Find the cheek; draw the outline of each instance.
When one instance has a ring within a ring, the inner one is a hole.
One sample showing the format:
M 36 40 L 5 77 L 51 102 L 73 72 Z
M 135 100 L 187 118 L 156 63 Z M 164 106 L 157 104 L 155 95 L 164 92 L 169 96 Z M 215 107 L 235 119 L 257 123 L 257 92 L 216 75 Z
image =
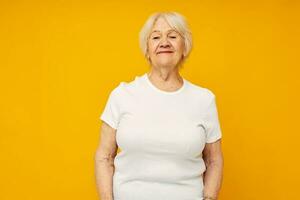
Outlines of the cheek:
M 173 44 L 175 48 L 179 51 L 183 51 L 184 47 L 184 41 L 182 40 L 177 40 L 179 41 L 175 41 Z
M 149 49 L 152 50 L 156 49 L 156 48 L 158 44 L 158 42 L 152 42 L 154 41 L 148 43 L 148 45 Z

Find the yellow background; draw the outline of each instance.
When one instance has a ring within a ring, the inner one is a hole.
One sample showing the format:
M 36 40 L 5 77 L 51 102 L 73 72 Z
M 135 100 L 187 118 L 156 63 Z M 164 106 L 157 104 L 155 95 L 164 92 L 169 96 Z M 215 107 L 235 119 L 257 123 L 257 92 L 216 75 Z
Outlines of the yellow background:
M 299 47 L 300 43 L 299 2 L 295 1 L 170 1 L 68 1 L 0 1 L 0 85 L 1 92 L 0 113 L 0 200 L 6 200 L 97 199 L 94 175 L 94 153 L 99 141 L 100 114 L 106 102 L 109 92 L 122 81 L 130 81 L 147 71 L 148 67 L 138 46 L 138 34 L 147 17 L 155 11 L 176 11 L 184 15 L 190 24 L 194 40 L 194 48 L 181 73 L 187 79 L 211 90 L 216 94 L 220 120 L 223 133 L 222 145 L 225 159 L 224 174 L 220 200 L 254 200 L 271 199 L 275 200 L 299 199 L 299 134 L 299 87 Z

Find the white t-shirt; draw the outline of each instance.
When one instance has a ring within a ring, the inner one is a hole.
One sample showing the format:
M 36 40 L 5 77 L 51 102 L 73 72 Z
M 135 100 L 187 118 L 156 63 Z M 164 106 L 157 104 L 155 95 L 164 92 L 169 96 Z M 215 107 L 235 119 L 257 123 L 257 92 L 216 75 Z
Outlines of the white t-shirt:
M 212 91 L 206 88 L 196 85 L 185 79 L 182 87 L 174 92 L 169 92 L 161 90 L 152 84 L 148 77 L 147 73 L 140 76 L 136 76 L 134 81 L 128 82 L 122 82 L 110 92 L 107 103 L 100 118 L 116 130 L 116 140 L 117 144 L 122 151 L 116 155 L 114 162 L 115 170 L 113 177 L 113 192 L 114 200 L 201 200 L 203 196 L 203 172 L 207 169 L 201 155 L 205 144 L 217 141 L 222 135 L 219 123 L 216 105 L 215 96 Z

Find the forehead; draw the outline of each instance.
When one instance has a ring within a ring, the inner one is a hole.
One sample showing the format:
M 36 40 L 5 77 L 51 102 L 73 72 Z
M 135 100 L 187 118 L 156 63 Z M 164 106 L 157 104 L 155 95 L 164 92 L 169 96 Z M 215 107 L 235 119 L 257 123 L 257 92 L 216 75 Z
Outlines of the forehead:
M 176 31 L 175 29 L 170 26 L 164 18 L 160 17 L 160 19 L 159 17 L 155 23 L 152 28 L 151 33 L 157 32 L 158 33 L 163 32 L 167 32 Z
M 159 17 L 155 22 L 153 28 L 171 28 L 171 27 L 165 19 L 161 17 Z

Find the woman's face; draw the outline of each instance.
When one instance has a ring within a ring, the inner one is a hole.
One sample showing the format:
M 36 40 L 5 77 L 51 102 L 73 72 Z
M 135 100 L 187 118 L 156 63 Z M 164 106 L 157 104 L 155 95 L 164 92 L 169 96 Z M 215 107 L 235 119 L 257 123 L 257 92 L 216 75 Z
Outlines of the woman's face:
M 184 40 L 182 36 L 174 29 L 172 29 L 169 25 L 163 18 L 158 18 L 151 31 L 148 42 L 148 56 L 150 56 L 151 61 L 152 65 L 162 67 L 176 67 L 181 60 L 183 55 L 184 49 Z

